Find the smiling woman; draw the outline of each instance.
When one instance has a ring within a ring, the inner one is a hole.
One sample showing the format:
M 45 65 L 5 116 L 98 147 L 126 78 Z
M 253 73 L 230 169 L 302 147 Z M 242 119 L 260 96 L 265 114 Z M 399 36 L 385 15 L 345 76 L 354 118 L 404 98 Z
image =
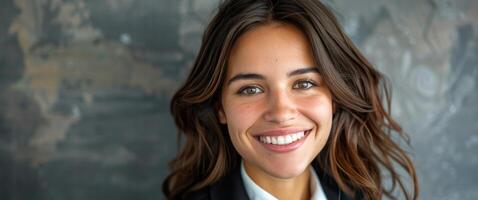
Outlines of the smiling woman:
M 271 0 L 232 0 L 223 2 L 204 34 L 203 42 L 196 60 L 184 86 L 178 90 L 171 102 L 171 110 L 180 134 L 186 136 L 184 145 L 178 156 L 171 164 L 171 173 L 164 182 L 163 189 L 168 199 L 381 199 L 384 195 L 392 198 L 397 185 L 407 199 L 418 199 L 418 186 L 414 168 L 410 159 L 398 145 L 391 139 L 395 134 L 406 139 L 400 127 L 391 117 L 384 105 L 390 105 L 389 92 L 381 75 L 367 61 L 343 32 L 332 13 L 318 1 L 310 0 L 275 1 Z M 396 166 L 400 166 L 410 176 L 411 184 L 407 186 L 396 170 Z M 392 188 L 384 188 L 384 175 L 391 177 Z
M 308 195 L 308 182 L 310 175 L 308 167 L 324 146 L 331 130 L 333 109 L 331 92 L 321 79 L 315 64 L 310 47 L 304 34 L 295 26 L 285 23 L 275 22 L 256 27 L 240 36 L 232 49 L 227 66 L 226 80 L 228 84 L 224 85 L 221 94 L 221 105 L 219 109 L 219 116 L 220 122 L 226 125 L 233 145 L 244 161 L 244 169 L 254 182 L 273 195 L 282 199 L 302 199 Z

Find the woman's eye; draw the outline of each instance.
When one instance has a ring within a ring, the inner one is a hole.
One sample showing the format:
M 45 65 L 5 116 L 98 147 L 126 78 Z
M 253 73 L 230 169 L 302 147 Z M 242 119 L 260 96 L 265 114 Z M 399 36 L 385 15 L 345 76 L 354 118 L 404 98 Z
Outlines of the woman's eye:
M 309 89 L 317 85 L 311 81 L 299 81 L 292 87 L 295 89 Z
M 241 88 L 238 93 L 238 94 L 245 95 L 251 95 L 261 93 L 264 91 L 260 88 L 255 86 L 249 86 L 247 87 Z

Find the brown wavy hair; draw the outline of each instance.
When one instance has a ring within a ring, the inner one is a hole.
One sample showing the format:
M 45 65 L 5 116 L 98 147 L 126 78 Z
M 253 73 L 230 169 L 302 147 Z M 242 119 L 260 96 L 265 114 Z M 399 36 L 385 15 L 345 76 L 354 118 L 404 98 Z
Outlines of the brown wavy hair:
M 191 192 L 206 187 L 222 177 L 238 164 L 241 158 L 234 148 L 227 133 L 227 127 L 218 121 L 218 110 L 220 106 L 221 88 L 225 79 L 227 63 L 231 49 L 239 36 L 253 27 L 275 22 L 289 23 L 298 27 L 307 35 L 317 67 L 331 91 L 336 108 L 331 133 L 326 145 L 314 161 L 323 170 L 331 175 L 343 191 L 356 198 L 367 199 L 381 199 L 384 195 L 394 199 L 398 198 L 394 192 L 398 189 L 407 200 L 418 199 L 418 184 L 413 162 L 392 138 L 405 140 L 409 145 L 409 138 L 390 114 L 390 90 L 385 79 L 367 60 L 344 32 L 332 12 L 318 0 L 227 0 L 221 3 L 216 14 L 204 32 L 202 43 L 192 69 L 183 86 L 176 92 L 171 102 L 171 111 L 179 131 L 178 140 L 184 142 L 178 155 L 170 164 L 170 172 L 163 184 L 163 191 L 168 199 L 182 199 Z M 401 176 L 400 169 L 410 177 L 407 182 Z M 389 180 L 391 184 L 384 183 Z

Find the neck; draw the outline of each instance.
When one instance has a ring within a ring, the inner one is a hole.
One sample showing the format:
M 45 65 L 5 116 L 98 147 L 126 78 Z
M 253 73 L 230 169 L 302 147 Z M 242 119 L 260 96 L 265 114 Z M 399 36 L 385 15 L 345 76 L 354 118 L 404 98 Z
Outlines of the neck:
M 244 166 L 246 172 L 251 179 L 259 186 L 263 189 L 271 194 L 278 199 L 299 199 L 303 200 L 310 199 L 311 195 L 310 188 L 310 178 L 311 174 L 309 169 L 304 170 L 301 174 L 295 177 L 289 178 L 277 178 L 265 173 L 260 170 L 249 165 L 246 162 Z

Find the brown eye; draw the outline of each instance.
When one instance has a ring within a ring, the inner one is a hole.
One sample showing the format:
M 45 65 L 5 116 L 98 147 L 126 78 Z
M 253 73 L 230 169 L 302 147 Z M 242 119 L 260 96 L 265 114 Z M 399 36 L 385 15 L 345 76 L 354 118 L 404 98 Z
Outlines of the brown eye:
M 252 95 L 260 93 L 264 92 L 263 91 L 260 87 L 254 86 L 246 86 L 248 87 L 241 88 L 238 92 L 238 94 L 243 95 Z
M 309 89 L 317 85 L 311 81 L 299 81 L 292 87 L 295 89 Z

